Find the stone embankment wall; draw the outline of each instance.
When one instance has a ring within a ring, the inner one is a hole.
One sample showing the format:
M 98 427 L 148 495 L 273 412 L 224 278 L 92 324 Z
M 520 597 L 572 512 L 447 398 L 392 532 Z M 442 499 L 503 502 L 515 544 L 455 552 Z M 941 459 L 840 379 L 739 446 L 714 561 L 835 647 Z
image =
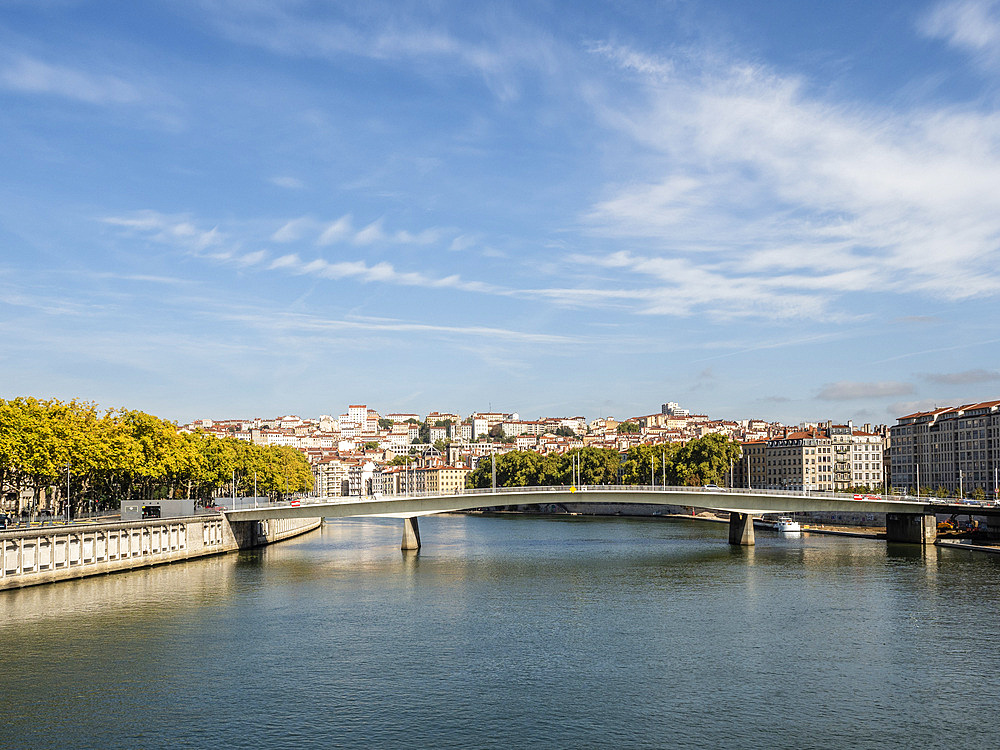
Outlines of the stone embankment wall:
M 204 515 L 195 517 L 101 524 L 40 527 L 0 532 L 0 589 L 15 588 L 174 562 L 241 549 L 263 546 L 317 528 L 323 519 L 282 519 L 231 523 L 222 515 Z

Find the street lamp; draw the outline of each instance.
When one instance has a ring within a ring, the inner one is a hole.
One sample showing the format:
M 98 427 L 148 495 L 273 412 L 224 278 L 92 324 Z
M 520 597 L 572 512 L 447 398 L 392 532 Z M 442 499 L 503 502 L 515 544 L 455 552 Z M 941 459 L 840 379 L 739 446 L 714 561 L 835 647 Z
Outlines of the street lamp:
M 65 513 L 65 521 L 68 525 L 70 521 L 70 505 L 71 501 L 70 488 L 70 474 L 71 464 L 68 462 L 65 467 L 67 472 L 67 493 Z

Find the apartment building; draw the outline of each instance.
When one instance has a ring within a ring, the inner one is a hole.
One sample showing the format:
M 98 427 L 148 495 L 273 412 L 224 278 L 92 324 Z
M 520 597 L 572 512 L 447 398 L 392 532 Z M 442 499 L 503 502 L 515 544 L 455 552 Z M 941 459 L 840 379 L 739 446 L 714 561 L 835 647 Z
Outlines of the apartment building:
M 899 417 L 890 432 L 892 446 L 890 460 L 892 486 L 901 490 L 915 491 L 918 486 L 935 490 L 941 488 L 953 495 L 961 494 L 968 495 L 980 488 L 990 500 L 998 499 L 1000 479 L 1000 401 L 988 401 L 956 407 L 946 407 Z
M 314 464 L 313 469 L 315 484 L 315 490 L 320 497 L 338 497 L 344 495 L 348 483 L 347 466 L 338 458 L 325 458 Z
M 416 470 L 422 477 L 420 482 L 427 492 L 445 494 L 455 494 L 463 492 L 465 488 L 466 478 L 471 471 L 468 467 L 460 466 L 439 466 Z
M 786 429 L 783 434 L 768 440 L 750 440 L 742 443 L 743 457 L 738 467 L 734 467 L 733 483 L 738 486 L 766 489 L 815 490 L 824 491 L 846 491 L 854 487 L 867 487 L 880 490 L 883 486 L 884 435 L 867 424 L 862 430 L 855 430 L 853 424 L 837 425 L 828 422 L 822 425 L 791 432 Z

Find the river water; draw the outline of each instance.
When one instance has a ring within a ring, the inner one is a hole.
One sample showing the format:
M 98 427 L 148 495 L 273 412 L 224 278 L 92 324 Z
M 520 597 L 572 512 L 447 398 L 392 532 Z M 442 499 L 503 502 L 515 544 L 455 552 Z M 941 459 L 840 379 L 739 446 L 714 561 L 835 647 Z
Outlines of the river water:
M 841 537 L 783 537 L 759 529 L 755 548 L 730 548 L 725 525 L 694 521 L 552 517 L 441 516 L 421 519 L 422 551 L 400 553 L 401 520 L 348 518 L 268 549 L 0 594 L 0 748 L 390 748 L 724 748 L 994 748 L 999 745 L 1000 651 L 996 645 L 1000 556 Z

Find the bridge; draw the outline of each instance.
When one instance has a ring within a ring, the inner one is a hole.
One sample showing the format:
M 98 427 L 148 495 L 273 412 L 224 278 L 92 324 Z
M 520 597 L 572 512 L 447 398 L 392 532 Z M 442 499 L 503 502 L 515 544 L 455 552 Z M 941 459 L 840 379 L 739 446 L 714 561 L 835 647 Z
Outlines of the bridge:
M 252 508 L 228 510 L 224 513 L 232 526 L 248 528 L 253 524 L 275 518 L 338 518 L 364 516 L 390 516 L 404 519 L 402 549 L 420 549 L 418 516 L 506 505 L 577 503 L 668 505 L 706 509 L 729 514 L 729 544 L 746 546 L 754 544 L 753 516 L 769 513 L 832 512 L 885 513 L 887 541 L 931 544 L 937 539 L 936 512 L 1000 516 L 1000 506 L 978 506 L 910 496 L 850 495 L 803 491 L 759 490 L 736 488 L 599 485 L 595 486 L 560 486 L 514 487 L 465 491 L 455 494 L 418 494 L 385 496 L 313 498 Z

